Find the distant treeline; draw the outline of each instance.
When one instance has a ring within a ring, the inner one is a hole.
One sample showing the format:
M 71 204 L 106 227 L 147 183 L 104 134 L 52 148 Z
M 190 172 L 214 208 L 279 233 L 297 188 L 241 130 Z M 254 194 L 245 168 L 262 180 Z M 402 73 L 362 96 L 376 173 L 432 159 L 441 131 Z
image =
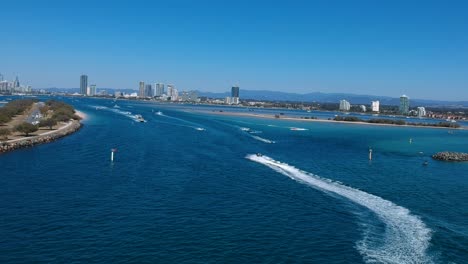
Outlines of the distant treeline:
M 457 123 L 448 122 L 430 123 L 422 123 L 406 122 L 403 120 L 399 119 L 395 120 L 389 119 L 376 119 L 364 120 L 354 116 L 336 116 L 333 120 L 337 121 L 354 122 L 361 122 L 379 124 L 403 125 L 419 126 L 434 127 L 458 128 L 461 126 Z

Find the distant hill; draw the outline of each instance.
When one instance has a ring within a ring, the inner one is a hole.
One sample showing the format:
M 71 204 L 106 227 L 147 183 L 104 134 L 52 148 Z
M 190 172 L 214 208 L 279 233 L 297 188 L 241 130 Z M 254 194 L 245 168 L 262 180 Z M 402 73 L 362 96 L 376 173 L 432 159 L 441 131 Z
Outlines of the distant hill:
M 341 93 L 329 93 L 315 92 L 303 94 L 263 90 L 241 90 L 240 93 L 241 98 L 246 99 L 258 100 L 277 101 L 313 102 L 331 102 L 336 103 L 343 99 L 348 101 L 352 104 L 365 104 L 367 105 L 376 100 L 380 101 L 380 105 L 399 105 L 399 98 L 395 98 L 386 96 L 380 96 L 364 95 Z M 425 106 L 468 107 L 468 101 L 442 101 L 436 100 L 414 99 L 410 98 L 411 106 Z M 215 93 L 211 92 L 198 91 L 199 96 L 205 96 L 211 98 L 223 98 L 230 96 L 230 92 Z M 63 92 L 72 93 L 79 92 L 79 88 L 72 88 L 68 89 L 64 88 L 44 88 L 44 90 L 51 92 Z M 103 88 L 99 88 L 98 91 L 106 90 L 110 95 L 117 91 L 128 93 L 138 92 L 133 89 L 123 89 Z

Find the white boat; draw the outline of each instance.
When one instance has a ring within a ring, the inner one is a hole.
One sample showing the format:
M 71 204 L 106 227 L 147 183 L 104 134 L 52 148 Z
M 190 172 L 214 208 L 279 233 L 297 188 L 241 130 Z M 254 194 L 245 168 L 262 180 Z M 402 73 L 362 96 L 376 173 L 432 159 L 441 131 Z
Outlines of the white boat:
M 139 114 L 135 115 L 135 117 L 136 121 L 141 122 L 148 122 L 140 115 Z
M 157 115 L 161 115 L 164 114 L 160 111 L 156 112 Z

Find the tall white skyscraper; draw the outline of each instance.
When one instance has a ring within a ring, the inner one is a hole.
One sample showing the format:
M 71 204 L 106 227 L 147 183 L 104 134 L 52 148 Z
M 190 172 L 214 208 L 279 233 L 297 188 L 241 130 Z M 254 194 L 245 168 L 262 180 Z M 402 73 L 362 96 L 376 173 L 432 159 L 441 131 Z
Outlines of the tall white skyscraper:
M 417 107 L 417 113 L 418 117 L 422 117 L 426 116 L 426 112 L 425 107 Z

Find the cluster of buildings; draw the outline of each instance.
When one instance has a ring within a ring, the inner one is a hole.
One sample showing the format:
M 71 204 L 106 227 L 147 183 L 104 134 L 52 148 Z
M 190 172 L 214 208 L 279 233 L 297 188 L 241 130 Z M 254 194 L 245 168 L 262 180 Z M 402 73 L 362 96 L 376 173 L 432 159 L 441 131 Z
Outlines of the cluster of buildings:
M 80 94 L 82 95 L 93 96 L 97 95 L 96 85 L 94 84 L 88 86 L 88 76 L 86 75 L 81 75 L 80 78 Z
M 9 81 L 4 79 L 4 77 L 0 72 L 0 93 L 4 94 L 23 93 L 30 93 L 32 92 L 32 88 L 30 85 L 22 86 L 21 87 L 20 82 L 18 77 L 17 75 L 14 81 Z
M 137 92 L 131 93 L 129 94 L 118 91 L 114 92 L 114 98 L 120 98 L 149 99 L 165 101 L 186 102 L 201 102 L 197 91 L 185 91 L 179 92 L 173 84 L 156 83 L 152 84 L 146 83 L 140 80 Z M 95 84 L 88 86 L 88 75 L 80 75 L 80 88 L 79 95 L 94 96 L 98 95 Z M 222 101 L 220 103 L 232 105 L 236 105 L 240 103 L 239 98 L 239 86 L 235 86 L 231 88 L 231 96 L 226 98 Z M 99 95 L 105 95 L 103 90 Z
M 152 98 L 161 100 L 166 101 L 183 101 L 198 102 L 198 95 L 196 91 L 184 91 L 180 95 L 178 89 L 176 89 L 174 85 L 170 84 L 156 83 L 154 85 L 150 84 L 146 84 L 142 81 L 140 81 L 138 90 L 137 97 L 142 98 Z
M 409 97 L 405 95 L 400 96 L 399 112 L 400 114 L 405 115 L 410 115 L 414 116 L 423 117 L 427 115 L 426 111 L 424 107 L 418 107 L 414 110 L 410 110 L 410 104 Z M 339 106 L 339 110 L 342 111 L 350 111 L 351 107 L 351 103 L 346 100 L 341 100 Z M 378 101 L 372 101 L 370 107 L 371 105 L 371 111 L 375 113 L 379 113 L 380 111 L 380 102 Z M 364 105 L 360 105 L 359 107 L 362 112 L 367 112 L 367 107 Z

